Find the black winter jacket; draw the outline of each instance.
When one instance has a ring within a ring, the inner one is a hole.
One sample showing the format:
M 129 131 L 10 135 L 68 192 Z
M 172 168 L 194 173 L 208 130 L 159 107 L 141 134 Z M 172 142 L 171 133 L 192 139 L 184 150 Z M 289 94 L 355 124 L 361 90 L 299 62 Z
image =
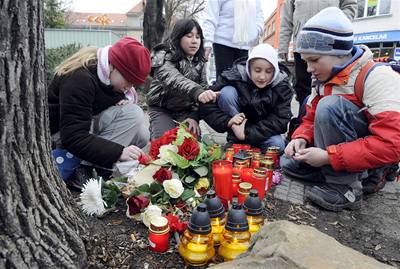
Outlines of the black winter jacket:
M 119 101 L 124 99 L 124 94 L 115 92 L 112 87 L 104 84 L 100 81 L 97 75 L 97 62 L 90 65 L 87 69 L 81 68 L 65 76 L 55 76 L 50 85 L 48 91 L 49 114 L 50 120 L 50 127 L 52 135 L 59 131 L 62 145 L 67 150 L 79 158 L 104 167 L 111 168 L 113 164 L 117 161 L 122 153 L 124 147 L 119 144 L 99 137 L 90 133 L 90 130 L 93 116 L 98 114 L 109 107 L 114 105 Z
M 219 91 L 225 86 L 230 85 L 237 89 L 239 105 L 239 110 L 246 115 L 247 121 L 245 127 L 245 143 L 253 145 L 257 145 L 274 135 L 282 134 L 286 132 L 288 123 L 292 115 L 290 107 L 293 93 L 288 76 L 284 71 L 288 72 L 284 66 L 280 66 L 281 72 L 273 83 L 262 89 L 257 88 L 247 75 L 246 70 L 246 60 L 238 59 L 232 68 L 223 72 L 216 83 L 212 88 L 215 91 Z M 209 103 L 200 106 L 200 115 L 212 128 L 221 133 L 229 131 L 231 139 L 232 137 L 231 130 L 227 126 L 231 117 L 223 112 L 216 103 Z
M 173 51 L 163 44 L 162 44 L 155 47 L 152 53 L 152 79 L 150 89 L 147 95 L 147 104 L 150 106 L 156 106 L 175 112 L 186 111 L 184 112 L 193 111 L 197 114 L 198 106 L 197 102 L 198 96 L 208 88 L 207 83 L 205 66 L 205 62 L 200 59 L 191 59 L 185 58 L 176 63 L 171 60 Z

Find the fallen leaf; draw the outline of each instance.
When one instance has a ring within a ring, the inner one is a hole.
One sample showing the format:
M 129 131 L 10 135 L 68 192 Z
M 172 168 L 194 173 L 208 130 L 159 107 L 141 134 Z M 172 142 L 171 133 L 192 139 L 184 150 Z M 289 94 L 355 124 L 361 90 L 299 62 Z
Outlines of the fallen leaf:
M 377 251 L 381 249 L 382 248 L 381 244 L 379 244 L 375 246 L 375 250 Z
M 123 221 L 122 219 L 113 219 L 115 220 L 111 220 L 110 223 L 112 225 L 121 225 Z
M 130 236 L 133 242 L 136 242 L 136 238 L 135 234 L 132 233 L 131 236 Z

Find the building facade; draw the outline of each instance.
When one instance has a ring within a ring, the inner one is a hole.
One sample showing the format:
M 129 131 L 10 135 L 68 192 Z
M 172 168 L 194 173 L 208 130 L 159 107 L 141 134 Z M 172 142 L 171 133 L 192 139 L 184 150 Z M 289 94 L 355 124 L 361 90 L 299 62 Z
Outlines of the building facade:
M 124 36 L 128 35 L 133 37 L 143 43 L 143 18 L 144 14 L 143 9 L 143 1 L 141 1 L 125 14 L 84 13 L 76 12 L 70 12 L 66 14 L 66 24 L 65 28 L 59 29 L 45 29 L 45 44 L 46 48 L 54 48 L 73 43 L 82 45 L 83 46 L 95 46 L 100 47 L 112 44 Z
M 400 0 L 358 0 L 358 8 L 356 16 L 353 22 L 354 27 L 355 39 L 355 44 L 365 44 L 372 50 L 375 58 L 382 57 L 394 58 L 400 60 Z

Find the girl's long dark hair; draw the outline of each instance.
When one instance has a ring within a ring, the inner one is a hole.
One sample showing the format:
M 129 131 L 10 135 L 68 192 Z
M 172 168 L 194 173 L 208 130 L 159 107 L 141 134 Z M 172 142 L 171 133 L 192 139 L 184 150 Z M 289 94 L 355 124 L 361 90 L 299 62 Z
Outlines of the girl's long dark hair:
M 167 39 L 165 43 L 169 45 L 173 49 L 172 61 L 177 62 L 181 60 L 186 56 L 180 45 L 180 41 L 182 37 L 191 32 L 195 26 L 200 37 L 200 41 L 201 41 L 199 49 L 194 56 L 194 61 L 205 61 L 203 44 L 204 42 L 204 38 L 202 30 L 200 26 L 196 20 L 192 19 L 181 19 L 183 20 L 178 20 L 175 24 L 171 33 Z

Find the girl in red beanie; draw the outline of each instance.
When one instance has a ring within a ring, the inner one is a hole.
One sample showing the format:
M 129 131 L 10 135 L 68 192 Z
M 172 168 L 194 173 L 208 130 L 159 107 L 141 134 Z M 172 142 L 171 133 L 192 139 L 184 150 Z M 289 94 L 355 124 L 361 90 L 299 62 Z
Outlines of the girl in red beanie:
M 198 102 L 205 103 L 212 101 L 215 102 L 217 97 L 216 93 L 208 89 L 206 74 L 203 44 L 203 33 L 199 24 L 194 19 L 186 19 L 177 21 L 169 37 L 165 43 L 156 46 L 152 54 L 152 74 L 153 78 L 147 98 L 149 109 L 151 139 L 159 138 L 164 132 L 175 127 L 177 122 L 187 122 L 190 130 L 199 135 L 199 127 Z
M 80 187 L 85 179 L 82 175 L 90 176 L 94 166 L 99 175 L 107 176 L 111 174 L 112 166 L 119 161 L 129 161 L 138 159 L 144 153 L 140 148 L 145 146 L 149 139 L 149 131 L 143 126 L 144 114 L 141 108 L 136 104 L 137 98 L 133 87 L 143 84 L 150 71 L 151 64 L 149 51 L 135 39 L 130 37 L 124 37 L 113 45 L 102 48 L 87 47 L 83 48 L 60 64 L 56 69 L 55 75 L 49 87 L 48 96 L 51 135 L 56 154 L 56 161 L 62 177 L 69 184 L 75 187 Z M 71 177 L 74 171 L 76 176 Z

